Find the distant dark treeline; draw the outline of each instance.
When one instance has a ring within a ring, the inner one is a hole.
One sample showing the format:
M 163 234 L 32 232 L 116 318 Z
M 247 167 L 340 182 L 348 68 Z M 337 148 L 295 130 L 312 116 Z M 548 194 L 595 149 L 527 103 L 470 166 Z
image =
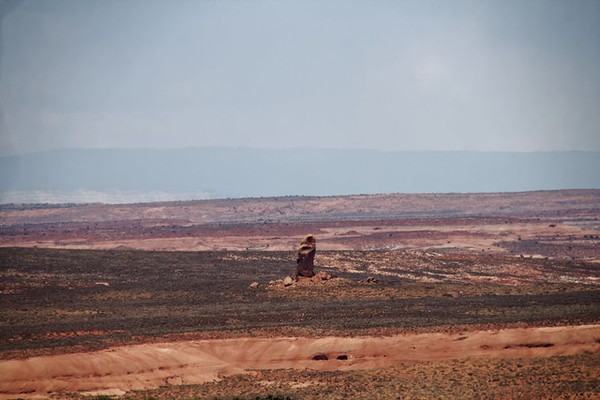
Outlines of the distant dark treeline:
M 208 193 L 212 198 L 296 195 L 328 195 L 390 193 L 504 192 L 582 188 L 600 188 L 600 152 L 549 152 L 527 153 L 495 152 L 389 152 L 369 150 L 297 149 L 275 150 L 243 148 L 195 148 L 174 150 L 67 149 L 15 156 L 0 157 L 0 192 L 23 191 L 69 191 L 82 190 L 105 191 L 158 191 L 180 193 Z

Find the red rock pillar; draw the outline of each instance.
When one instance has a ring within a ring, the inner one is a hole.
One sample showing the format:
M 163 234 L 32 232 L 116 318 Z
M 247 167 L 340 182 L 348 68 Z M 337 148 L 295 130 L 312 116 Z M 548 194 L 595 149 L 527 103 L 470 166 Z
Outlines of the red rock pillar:
M 300 244 L 297 251 L 297 270 L 296 277 L 312 277 L 315 275 L 314 270 L 314 259 L 316 252 L 316 238 L 311 234 L 307 234 Z

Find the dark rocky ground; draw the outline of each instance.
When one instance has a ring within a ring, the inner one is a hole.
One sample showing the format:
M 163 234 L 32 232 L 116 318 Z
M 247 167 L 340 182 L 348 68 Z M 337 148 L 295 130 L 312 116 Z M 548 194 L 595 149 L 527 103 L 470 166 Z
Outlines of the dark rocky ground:
M 582 261 L 530 259 L 495 255 L 455 255 L 391 252 L 320 252 L 316 262 L 326 262 L 325 270 L 337 274 L 339 278 L 311 286 L 268 286 L 269 281 L 283 278 L 294 271 L 293 255 L 286 252 L 174 252 L 72 250 L 4 248 L 0 250 L 0 351 L 4 358 L 103 348 L 117 344 L 188 337 L 224 337 L 258 335 L 333 335 L 390 334 L 402 332 L 463 330 L 515 326 L 537 326 L 592 323 L 600 321 L 600 272 L 596 263 Z M 253 280 L 261 284 L 256 290 L 248 287 Z M 366 282 L 368 276 L 376 277 L 378 283 Z M 378 275 L 374 265 L 385 265 Z M 501 284 L 503 278 L 514 283 Z M 503 266 L 512 266 L 516 273 Z

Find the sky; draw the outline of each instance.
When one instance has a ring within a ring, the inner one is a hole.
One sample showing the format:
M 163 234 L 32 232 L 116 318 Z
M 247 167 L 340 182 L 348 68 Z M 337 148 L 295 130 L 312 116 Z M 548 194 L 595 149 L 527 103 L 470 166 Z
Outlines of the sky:
M 0 0 L 0 155 L 20 154 L 62 148 L 179 148 L 209 146 L 270 148 L 308 148 L 458 151 L 553 151 L 600 150 L 600 0 L 512 0 L 284 1 L 22 0 Z

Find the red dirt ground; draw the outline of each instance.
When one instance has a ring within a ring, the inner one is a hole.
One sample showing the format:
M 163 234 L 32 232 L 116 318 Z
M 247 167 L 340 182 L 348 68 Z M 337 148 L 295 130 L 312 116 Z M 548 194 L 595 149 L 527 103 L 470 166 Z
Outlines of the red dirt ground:
M 522 193 L 389 195 L 306 198 L 297 197 L 119 205 L 0 205 L 0 278 L 1 322 L 0 398 L 69 397 L 102 393 L 142 399 L 149 395 L 170 398 L 229 396 L 253 398 L 276 392 L 300 398 L 363 398 L 378 392 L 380 397 L 521 398 L 558 398 L 569 397 L 600 398 L 600 220 L 600 189 Z M 318 286 L 269 287 L 268 282 L 292 273 L 295 245 L 309 231 L 318 237 L 317 267 L 342 276 Z M 446 382 L 460 376 L 453 386 L 435 380 L 439 370 Z M 247 288 L 254 279 L 261 284 L 257 290 Z M 364 281 L 367 276 L 376 277 L 381 283 Z M 519 390 L 499 389 L 501 383 Z

